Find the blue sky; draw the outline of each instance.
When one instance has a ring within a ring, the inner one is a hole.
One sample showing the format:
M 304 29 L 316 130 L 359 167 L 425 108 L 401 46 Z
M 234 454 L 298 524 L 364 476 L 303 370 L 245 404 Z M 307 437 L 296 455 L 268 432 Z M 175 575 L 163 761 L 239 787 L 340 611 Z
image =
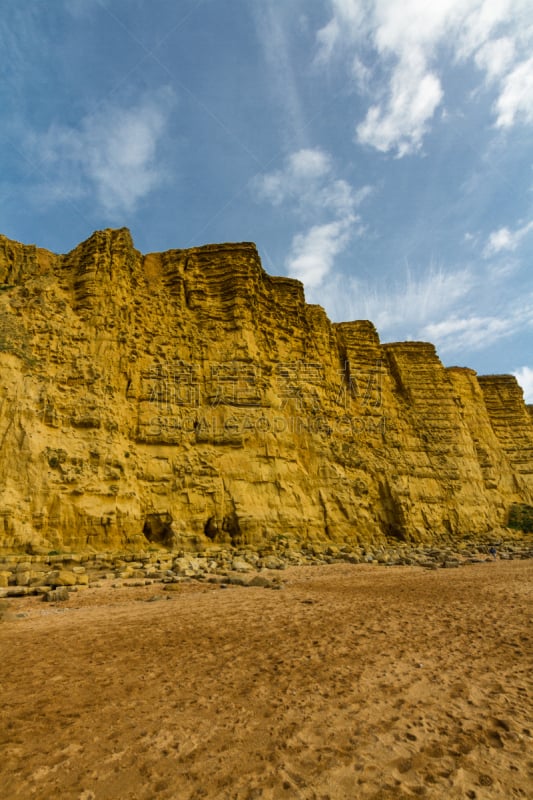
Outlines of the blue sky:
M 226 241 L 256 241 L 266 271 L 302 279 L 308 301 L 321 303 L 334 321 L 369 318 L 377 325 L 382 341 L 413 339 L 434 342 L 444 363 L 470 366 L 481 373 L 514 372 L 533 403 L 533 7 L 530 0 L 272 0 L 3 0 L 0 22 L 1 111 L 0 232 L 12 238 L 66 253 L 98 228 L 129 226 L 137 247 L 144 252 Z

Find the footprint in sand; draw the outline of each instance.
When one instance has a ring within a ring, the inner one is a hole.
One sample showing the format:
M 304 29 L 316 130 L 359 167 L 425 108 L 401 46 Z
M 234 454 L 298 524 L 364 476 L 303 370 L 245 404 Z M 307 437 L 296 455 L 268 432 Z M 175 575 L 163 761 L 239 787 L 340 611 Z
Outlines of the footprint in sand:
M 504 747 L 504 743 L 498 731 L 494 730 L 491 730 L 487 732 L 485 737 L 488 745 L 495 748 L 501 749 Z

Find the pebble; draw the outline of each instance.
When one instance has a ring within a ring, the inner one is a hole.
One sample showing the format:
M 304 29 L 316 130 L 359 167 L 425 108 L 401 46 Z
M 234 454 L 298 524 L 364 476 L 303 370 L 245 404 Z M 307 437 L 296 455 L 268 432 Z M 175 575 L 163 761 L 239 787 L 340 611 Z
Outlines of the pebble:
M 465 540 L 461 542 L 445 542 L 441 545 L 366 546 L 304 545 L 301 552 L 284 547 L 278 551 L 273 547 L 263 550 L 235 550 L 220 548 L 195 553 L 179 552 L 153 552 L 133 554 L 33 554 L 31 560 L 19 554 L 0 556 L 0 597 L 18 598 L 33 595 L 68 598 L 70 592 L 109 586 L 114 588 L 159 585 L 169 592 L 177 592 L 182 582 L 201 581 L 217 584 L 223 588 L 234 586 L 283 589 L 278 578 L 272 579 L 272 574 L 293 565 L 320 565 L 338 563 L 417 567 L 430 570 L 455 568 L 504 560 L 533 558 L 533 537 L 524 536 L 523 540 Z M 61 595 L 53 595 L 61 589 Z

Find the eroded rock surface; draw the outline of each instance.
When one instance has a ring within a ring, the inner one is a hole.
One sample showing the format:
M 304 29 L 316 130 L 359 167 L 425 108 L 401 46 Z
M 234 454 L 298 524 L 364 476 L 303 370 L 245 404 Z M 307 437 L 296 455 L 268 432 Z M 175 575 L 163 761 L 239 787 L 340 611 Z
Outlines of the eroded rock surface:
M 372 322 L 331 323 L 320 306 L 306 304 L 301 282 L 266 275 L 253 243 L 225 244 L 143 255 L 135 249 L 128 230 L 100 230 L 66 256 L 0 238 L 0 547 L 4 550 L 141 550 L 150 546 L 201 549 L 209 546 L 262 547 L 283 541 L 300 545 L 318 542 L 362 544 L 390 541 L 427 542 L 460 535 L 480 535 L 507 525 L 511 506 L 533 504 L 533 419 L 513 376 L 478 376 L 472 369 L 443 367 L 432 344 L 413 342 L 382 345 Z

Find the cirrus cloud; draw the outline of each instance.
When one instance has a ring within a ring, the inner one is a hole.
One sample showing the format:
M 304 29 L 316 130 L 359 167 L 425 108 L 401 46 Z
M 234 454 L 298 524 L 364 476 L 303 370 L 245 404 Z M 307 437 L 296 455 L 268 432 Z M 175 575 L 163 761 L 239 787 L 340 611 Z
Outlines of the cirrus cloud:
M 435 323 L 427 324 L 421 332 L 436 343 L 444 353 L 462 350 L 481 350 L 499 341 L 533 329 L 533 295 L 525 295 L 524 297 L 504 305 L 499 314 L 474 314 L 465 309 L 457 311 Z

